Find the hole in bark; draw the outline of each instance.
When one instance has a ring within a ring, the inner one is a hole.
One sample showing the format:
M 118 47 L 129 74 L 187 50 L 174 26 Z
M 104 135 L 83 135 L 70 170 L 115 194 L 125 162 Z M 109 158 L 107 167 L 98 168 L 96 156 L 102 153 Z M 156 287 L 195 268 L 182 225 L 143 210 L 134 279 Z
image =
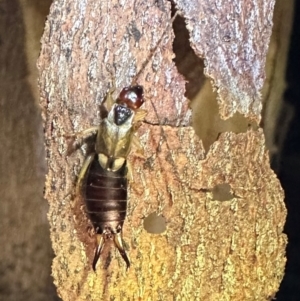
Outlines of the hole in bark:
M 158 214 L 154 212 L 150 214 L 144 219 L 144 228 L 148 233 L 155 234 L 159 234 L 163 233 L 166 229 L 166 221 L 164 217 L 160 215 L 156 215 Z
M 212 190 L 213 199 L 215 200 L 222 201 L 226 201 L 231 199 L 235 197 L 234 196 L 231 192 L 231 187 L 229 184 L 225 183 L 221 184 L 219 184 L 215 186 Z
M 186 92 L 185 96 L 191 101 L 198 93 L 201 89 L 206 79 L 203 72 L 204 67 L 204 63 L 202 59 L 197 56 L 193 50 L 190 45 L 189 38 L 189 33 L 186 27 L 184 18 L 178 15 L 173 23 L 173 28 L 175 36 L 173 43 L 173 51 L 176 55 L 173 61 L 175 62 L 178 72 L 182 74 L 187 81 L 186 86 Z M 173 8 L 173 12 L 175 12 L 174 7 Z
M 212 143 L 216 141 L 220 133 L 231 131 L 236 133 L 245 132 L 251 125 L 247 119 L 241 114 L 237 113 L 231 118 L 224 120 L 220 118 L 217 100 L 217 93 L 213 91 L 210 81 L 204 75 L 204 60 L 198 57 L 190 45 L 189 38 L 189 33 L 186 27 L 184 18 L 177 16 L 173 24 L 173 28 L 175 35 L 173 46 L 173 50 L 176 56 L 174 60 L 179 73 L 181 73 L 188 82 L 186 84 L 186 91 L 185 96 L 191 101 L 190 106 L 192 110 L 192 119 L 193 127 L 196 133 L 202 141 L 205 149 L 207 151 Z
M 218 104 L 216 98 L 216 93 L 212 89 L 210 82 L 207 80 L 204 86 L 192 102 L 191 107 L 193 111 L 193 127 L 197 135 L 199 136 L 203 143 L 205 150 L 208 151 L 211 144 L 215 142 L 220 134 L 226 132 L 232 132 L 237 133 L 246 132 L 250 127 L 254 127 L 254 124 L 250 123 L 243 115 L 239 113 L 235 113 L 234 116 L 226 120 L 220 119 Z
M 230 132 L 239 133 L 246 132 L 250 127 L 257 128 L 254 123 L 249 122 L 243 115 L 239 113 L 235 113 L 232 117 L 226 120 L 221 119 L 219 113 L 219 109 L 216 97 L 217 97 L 216 92 L 213 92 L 212 87 L 210 81 L 207 80 L 198 94 L 192 101 L 191 106 L 193 113 L 192 117 L 193 123 L 193 127 L 197 135 L 199 136 L 203 143 L 205 150 L 208 151 L 211 144 L 215 142 L 220 134 L 226 132 Z

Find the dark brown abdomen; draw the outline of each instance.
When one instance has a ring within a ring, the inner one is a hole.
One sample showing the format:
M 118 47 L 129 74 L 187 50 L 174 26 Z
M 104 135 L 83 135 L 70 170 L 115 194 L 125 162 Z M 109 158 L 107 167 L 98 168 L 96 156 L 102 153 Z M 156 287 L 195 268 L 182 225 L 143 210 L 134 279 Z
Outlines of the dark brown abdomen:
M 82 188 L 86 204 L 86 210 L 95 229 L 98 234 L 102 234 L 105 229 L 109 229 L 112 233 L 116 233 L 118 227 L 122 227 L 126 216 L 127 202 L 127 180 L 126 175 L 127 173 L 126 162 L 121 169 L 115 172 L 104 170 L 100 165 L 98 161 L 98 156 L 96 155 L 88 170 L 85 182 Z

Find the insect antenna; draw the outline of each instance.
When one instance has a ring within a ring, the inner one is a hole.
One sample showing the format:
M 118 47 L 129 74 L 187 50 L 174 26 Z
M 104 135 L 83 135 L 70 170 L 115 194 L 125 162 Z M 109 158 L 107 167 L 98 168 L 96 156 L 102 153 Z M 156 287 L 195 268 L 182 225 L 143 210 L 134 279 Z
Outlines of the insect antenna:
M 170 157 L 174 171 L 177 177 L 180 181 L 181 183 L 181 179 L 180 174 L 176 166 L 176 164 L 173 157 L 172 156 L 171 148 L 169 145 L 167 137 L 161 122 L 156 108 L 152 100 L 150 99 L 149 98 L 152 107 L 155 113 L 158 123 L 158 124 L 160 128 L 162 140 L 166 143 L 167 150 L 169 151 L 170 155 Z
M 136 84 L 137 80 L 151 59 L 158 48 L 166 33 L 178 15 L 180 15 L 179 11 L 177 10 L 171 19 L 171 21 L 165 29 L 162 35 L 156 45 L 152 50 L 145 61 L 143 63 L 141 68 L 137 74 L 135 76 L 132 81 L 132 85 Z M 151 98 L 147 98 L 147 102 L 149 100 L 153 109 L 154 112 L 157 119 L 158 124 L 160 127 L 161 132 L 161 136 L 163 140 L 166 144 L 166 146 L 170 154 L 171 154 L 171 148 L 169 145 L 161 120 L 160 120 L 158 112 Z M 172 156 L 170 156 L 173 167 L 177 177 L 180 181 L 180 174 L 177 168 L 174 160 Z
M 171 19 L 171 22 L 168 24 L 160 38 L 153 49 L 150 52 L 148 56 L 144 62 L 143 63 L 140 69 L 137 74 L 136 74 L 132 80 L 131 85 L 132 86 L 137 84 L 137 81 L 140 76 L 148 64 L 151 60 L 154 54 L 158 48 L 170 27 L 173 23 L 176 18 L 179 14 L 179 13 L 177 10 L 174 15 Z

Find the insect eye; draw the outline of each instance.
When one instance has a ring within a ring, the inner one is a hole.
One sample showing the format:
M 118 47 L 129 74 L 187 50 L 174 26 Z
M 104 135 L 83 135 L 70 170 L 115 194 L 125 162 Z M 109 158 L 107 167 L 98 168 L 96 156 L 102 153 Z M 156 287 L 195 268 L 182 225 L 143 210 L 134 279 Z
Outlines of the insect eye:
M 117 103 L 120 104 L 125 105 L 129 108 L 133 110 L 137 110 L 144 102 L 143 95 L 143 87 L 139 85 L 135 85 L 137 86 L 131 86 L 123 88 L 117 100 Z

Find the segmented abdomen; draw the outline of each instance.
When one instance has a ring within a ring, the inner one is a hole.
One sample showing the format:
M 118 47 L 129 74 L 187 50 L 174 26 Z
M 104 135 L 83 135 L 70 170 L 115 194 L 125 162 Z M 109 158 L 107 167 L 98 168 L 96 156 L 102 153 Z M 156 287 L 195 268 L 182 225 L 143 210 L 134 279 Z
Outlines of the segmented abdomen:
M 112 233 L 116 232 L 118 226 L 122 227 L 126 216 L 127 202 L 127 180 L 126 175 L 127 171 L 126 162 L 121 169 L 115 172 L 104 170 L 100 165 L 98 161 L 98 156 L 96 155 L 88 170 L 85 183 L 82 188 L 86 204 L 87 212 L 96 231 L 99 234 L 103 233 L 104 229 L 110 229 Z

